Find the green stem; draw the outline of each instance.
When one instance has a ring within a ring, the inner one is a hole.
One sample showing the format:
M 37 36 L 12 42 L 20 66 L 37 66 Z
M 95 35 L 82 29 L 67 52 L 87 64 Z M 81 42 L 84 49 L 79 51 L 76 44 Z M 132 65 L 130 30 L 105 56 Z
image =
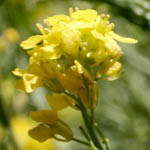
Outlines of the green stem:
M 78 98 L 66 91 L 64 93 L 69 96 L 76 100 L 78 103 L 80 107 L 81 113 L 86 127 L 89 134 L 91 138 L 91 139 L 96 147 L 100 150 L 104 150 L 101 144 L 100 144 L 98 139 L 96 135 L 92 125 L 91 124 L 91 120 L 90 122 L 89 117 L 87 111 L 82 102 L 79 96 Z
M 88 142 L 89 140 L 90 142 L 90 138 L 86 132 L 81 125 L 80 127 L 79 127 L 82 133 Z
M 97 123 L 93 124 L 95 125 L 96 129 L 98 132 L 103 141 L 103 142 L 105 145 L 107 149 L 108 150 L 112 150 L 109 144 L 109 140 L 105 137 L 103 133 L 98 126 L 98 124 Z
M 71 139 L 76 142 L 80 143 L 87 146 L 90 146 L 90 144 L 86 142 L 76 138 Z
M 98 139 L 92 126 L 90 122 L 88 114 L 83 104 L 80 99 L 79 97 L 78 102 L 80 106 L 81 111 L 85 125 L 92 140 L 94 144 L 99 150 L 103 150 L 103 148 L 101 144 L 100 144 Z

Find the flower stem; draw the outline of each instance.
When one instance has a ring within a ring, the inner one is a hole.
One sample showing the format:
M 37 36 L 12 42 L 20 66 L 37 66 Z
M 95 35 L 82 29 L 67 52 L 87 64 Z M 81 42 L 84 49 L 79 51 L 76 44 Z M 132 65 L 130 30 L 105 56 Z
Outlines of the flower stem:
M 76 142 L 80 143 L 87 146 L 90 146 L 90 144 L 86 142 L 76 138 L 71 139 Z
M 96 147 L 100 150 L 104 150 L 97 137 L 94 130 L 93 125 L 91 125 L 91 121 L 88 115 L 87 111 L 82 102 L 79 96 L 78 97 L 78 98 L 66 91 L 63 93 L 71 97 L 76 100 L 76 103 L 77 101 L 80 107 L 81 113 L 86 127 L 92 141 Z
M 79 127 L 82 133 L 88 142 L 89 140 L 90 142 L 90 138 L 86 132 L 81 125 L 80 127 Z
M 107 149 L 108 150 L 112 150 L 109 144 L 109 140 L 105 137 L 103 133 L 98 126 L 98 124 L 96 123 L 93 125 L 97 128 L 96 129 L 98 132 L 103 141 L 103 142 L 105 145 Z
M 84 106 L 81 100 L 80 99 L 79 97 L 78 102 L 80 106 L 81 111 L 85 125 L 92 140 L 94 144 L 99 150 L 103 150 L 103 148 L 101 144 L 100 144 L 98 139 L 92 126 L 90 122 L 88 114 L 85 107 Z

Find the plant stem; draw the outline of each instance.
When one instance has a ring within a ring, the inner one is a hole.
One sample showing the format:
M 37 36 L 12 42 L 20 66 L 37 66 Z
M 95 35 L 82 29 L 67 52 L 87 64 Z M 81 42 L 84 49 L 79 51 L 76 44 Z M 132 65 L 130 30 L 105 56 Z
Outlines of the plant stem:
M 87 111 L 82 102 L 79 96 L 78 97 L 78 98 L 66 91 L 63 93 L 71 97 L 76 100 L 76 103 L 77 101 L 80 107 L 80 110 L 84 121 L 85 125 L 90 136 L 92 141 L 96 147 L 100 150 L 104 150 L 97 137 L 93 128 L 93 125 L 91 125 L 91 121 L 88 115 Z
M 103 148 L 101 144 L 100 144 L 98 139 L 90 122 L 88 114 L 83 104 L 80 99 L 79 97 L 78 102 L 80 106 L 80 109 L 82 114 L 85 125 L 92 140 L 94 144 L 99 150 L 103 150 Z
M 76 138 L 73 138 L 72 140 L 82 144 L 88 146 L 90 146 L 90 144 L 86 142 Z
M 90 141 L 90 138 L 86 132 L 81 125 L 80 127 L 79 127 L 82 133 L 87 140 Z
M 95 125 L 96 129 L 98 132 L 103 141 L 103 142 L 106 146 L 107 150 L 112 150 L 109 144 L 109 140 L 105 137 L 103 133 L 98 126 L 98 124 L 97 123 L 93 124 Z

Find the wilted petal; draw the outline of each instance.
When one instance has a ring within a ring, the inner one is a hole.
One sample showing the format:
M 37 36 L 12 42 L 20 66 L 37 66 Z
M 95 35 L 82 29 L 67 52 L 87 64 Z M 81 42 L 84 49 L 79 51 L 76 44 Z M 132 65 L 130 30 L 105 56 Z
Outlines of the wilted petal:
M 74 104 L 74 100 L 68 96 L 64 94 L 52 94 L 54 95 L 46 96 L 48 103 L 52 109 L 52 110 L 57 112 L 58 111 L 63 109 L 70 105 L 72 105 L 73 102 Z
M 28 133 L 30 137 L 31 137 L 40 142 L 43 142 L 47 140 L 48 139 L 53 137 L 53 133 L 51 129 L 48 127 L 42 124 L 39 125 L 30 130 L 29 131 Z
M 65 89 L 71 92 L 75 93 L 79 91 L 82 86 L 83 88 L 83 84 L 82 82 L 78 77 L 78 76 L 77 72 L 72 69 L 73 68 L 68 68 L 66 72 L 64 73 L 58 73 L 58 76 L 59 80 Z
M 37 122 L 41 122 L 53 125 L 54 124 L 57 122 L 57 114 L 55 112 L 48 110 L 41 110 L 39 111 L 34 111 L 30 113 L 31 118 L 35 121 Z
M 59 135 L 63 137 L 64 139 L 64 141 L 70 141 L 73 137 L 73 133 L 69 126 L 65 123 L 59 120 L 53 127 L 52 126 L 53 133 L 54 131 L 56 138 L 58 134 Z M 60 139 L 58 138 L 57 138 L 58 140 Z

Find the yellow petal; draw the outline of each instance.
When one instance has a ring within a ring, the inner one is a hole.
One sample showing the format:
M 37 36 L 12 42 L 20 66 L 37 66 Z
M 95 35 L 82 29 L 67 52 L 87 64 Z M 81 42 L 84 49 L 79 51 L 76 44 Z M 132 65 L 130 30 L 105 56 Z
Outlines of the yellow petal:
M 57 122 L 57 114 L 55 112 L 48 110 L 41 110 L 39 111 L 35 111 L 30 113 L 31 118 L 35 121 L 37 122 L 41 122 L 53 125 L 54 124 Z
M 102 80 L 106 80 L 111 81 L 115 80 L 121 77 L 124 72 L 122 71 L 120 71 L 120 72 L 112 76 L 109 76 L 105 78 L 102 78 Z
M 39 35 L 34 35 L 36 36 L 32 36 L 30 37 L 26 40 L 21 43 L 21 47 L 25 49 L 29 49 L 33 48 L 39 43 L 43 40 L 43 36 Z
M 43 45 L 46 46 L 54 44 L 55 45 L 59 45 L 61 41 L 61 31 L 63 30 L 63 26 L 62 28 L 63 24 L 62 26 L 60 25 L 61 26 L 56 25 L 52 28 L 54 29 L 49 33 L 47 35 L 45 38 L 44 42 L 43 40 Z
M 62 94 L 54 94 L 50 96 L 46 96 L 48 103 L 53 111 L 57 111 L 56 112 L 65 108 L 69 105 L 73 105 L 71 104 L 75 101 L 73 99 L 66 95 Z
M 24 76 L 22 75 L 26 72 L 18 68 L 17 68 L 11 72 L 13 73 L 13 74 L 17 76 Z
M 94 30 L 91 32 L 92 34 L 95 38 L 100 40 L 106 42 L 106 38 L 103 36 L 104 35 L 100 33 L 95 30 Z
M 45 126 L 42 124 L 39 125 L 30 130 L 29 131 L 28 133 L 30 137 L 31 137 L 40 142 L 43 142 L 47 140 L 48 139 L 53 137 L 53 133 L 51 129 L 49 127 Z
M 139 42 L 137 40 L 130 38 L 128 38 L 120 36 L 117 34 L 113 32 L 108 32 L 108 36 L 109 34 L 112 38 L 121 42 L 128 43 L 132 44 L 133 42 L 133 44 Z
M 107 49 L 106 49 L 108 53 L 108 55 L 110 55 L 114 58 L 118 59 L 122 54 L 121 48 L 119 46 L 116 41 L 111 38 L 107 36 L 106 35 L 107 41 L 106 40 L 105 45 Z
M 63 137 L 65 139 L 61 139 L 65 141 L 70 141 L 73 137 L 73 133 L 69 126 L 65 123 L 59 120 L 58 120 L 56 124 L 52 127 L 52 129 L 55 134 L 56 139 L 60 140 L 59 139 L 58 137 L 57 139 L 57 135 L 59 135 Z
M 77 29 L 83 33 L 86 33 L 90 31 L 90 29 L 91 31 L 93 27 L 91 23 L 89 23 L 81 21 L 73 21 L 68 24 L 69 27 Z
M 114 76 L 116 74 L 120 71 L 122 65 L 118 62 L 114 62 L 116 63 L 112 63 L 114 64 L 110 66 L 106 73 L 106 75 L 110 76 Z
M 93 82 L 93 80 L 92 78 L 88 72 L 77 60 L 74 61 L 75 64 L 77 68 L 77 71 L 80 77 L 83 81 L 84 82 L 83 76 L 84 76 L 85 79 L 85 82 L 87 82 L 87 84 L 89 84 Z M 82 76 L 82 75 L 84 75 Z
M 72 29 L 67 28 L 67 30 L 66 28 L 63 32 L 62 30 L 62 39 L 63 45 L 62 43 L 63 51 L 70 55 L 72 55 L 76 57 L 77 57 L 78 53 L 78 50 L 80 42 L 80 32 L 78 30 Z
M 88 10 L 78 10 L 74 12 L 71 14 L 71 18 L 75 20 L 80 20 L 88 22 L 92 22 L 96 20 L 97 16 L 97 12 L 96 11 L 91 9 L 86 9 Z
M 43 85 L 43 82 L 41 78 L 35 75 L 26 73 L 23 75 L 23 79 L 26 92 L 30 93 L 33 92 L 34 89 Z
M 49 26 L 53 26 L 61 21 L 62 22 L 69 22 L 70 20 L 70 18 L 68 16 L 64 15 L 54 15 L 56 16 L 48 17 L 48 18 L 44 20 L 44 23 Z
M 60 49 L 56 48 L 54 47 L 56 46 L 44 46 L 46 47 L 42 47 L 40 50 L 41 55 L 42 59 L 45 59 L 43 60 L 48 59 L 57 59 L 61 57 L 62 53 Z
M 82 81 L 79 79 L 77 73 L 70 68 L 69 67 L 65 73 L 58 73 L 58 76 L 59 80 L 65 89 L 69 91 L 74 93 L 75 91 L 75 93 L 78 92 L 83 85 Z

